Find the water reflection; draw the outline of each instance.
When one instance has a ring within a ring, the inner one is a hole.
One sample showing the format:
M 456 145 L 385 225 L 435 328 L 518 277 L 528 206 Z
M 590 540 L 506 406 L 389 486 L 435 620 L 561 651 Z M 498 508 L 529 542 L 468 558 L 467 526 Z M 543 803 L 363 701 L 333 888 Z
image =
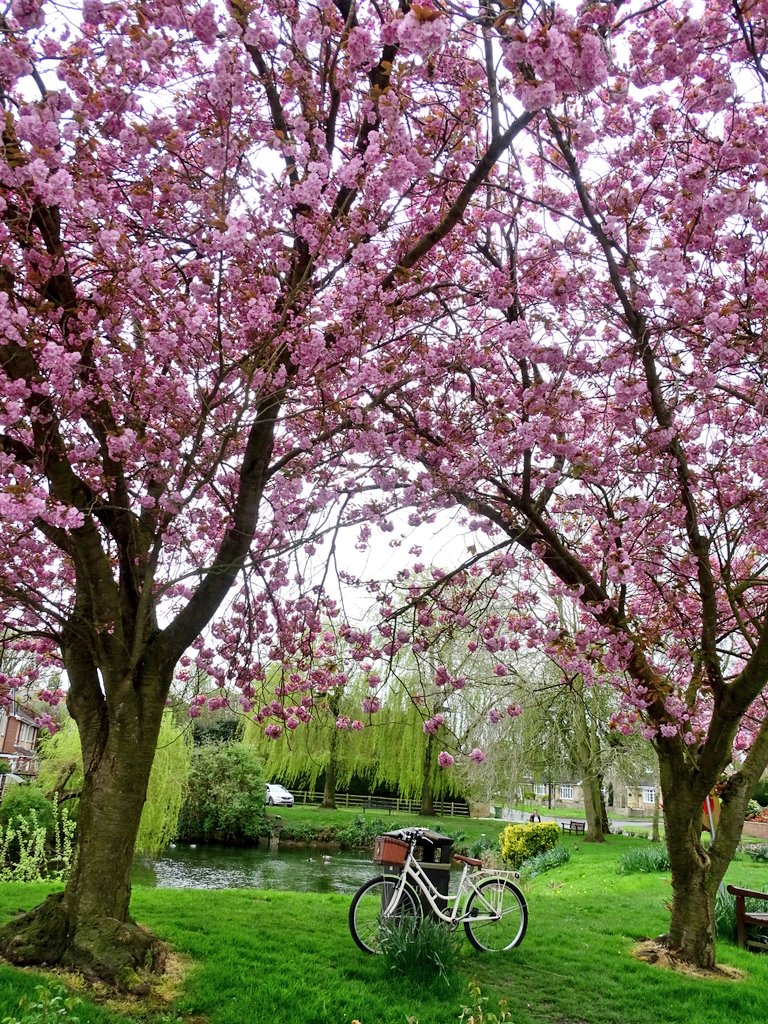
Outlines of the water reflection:
M 366 880 L 377 873 L 377 867 L 371 862 L 370 855 L 349 851 L 282 848 L 273 852 L 263 846 L 255 848 L 237 848 L 213 845 L 201 845 L 196 847 L 184 846 L 169 849 L 156 861 L 141 860 L 134 865 L 133 880 L 135 884 L 161 888 L 253 888 L 311 892 L 352 893 Z

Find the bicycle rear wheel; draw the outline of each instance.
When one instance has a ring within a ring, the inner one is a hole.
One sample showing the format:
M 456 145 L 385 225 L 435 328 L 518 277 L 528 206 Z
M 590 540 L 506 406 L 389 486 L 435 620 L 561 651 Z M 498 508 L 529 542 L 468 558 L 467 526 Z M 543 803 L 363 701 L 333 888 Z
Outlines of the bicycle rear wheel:
M 520 889 L 505 878 L 490 878 L 479 883 L 477 887 L 478 892 L 472 894 L 467 903 L 466 914 L 475 916 L 464 922 L 465 931 L 470 942 L 481 951 L 499 952 L 513 948 L 522 942 L 527 928 L 528 914 L 526 901 Z
M 382 932 L 388 921 L 397 922 L 406 917 L 413 919 L 416 925 L 420 922 L 422 914 L 421 904 L 412 888 L 406 883 L 395 904 L 391 906 L 399 880 L 396 876 L 380 876 L 370 880 L 358 889 L 352 900 L 349 912 L 349 927 L 353 938 L 358 947 L 365 952 L 374 954 L 382 952 L 380 941 Z

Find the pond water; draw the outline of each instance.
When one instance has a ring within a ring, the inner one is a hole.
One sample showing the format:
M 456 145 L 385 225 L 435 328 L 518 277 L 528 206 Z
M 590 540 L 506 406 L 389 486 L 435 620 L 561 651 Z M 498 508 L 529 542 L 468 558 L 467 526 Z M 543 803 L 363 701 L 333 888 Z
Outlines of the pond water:
M 341 851 L 336 849 L 296 848 L 284 847 L 271 851 L 264 845 L 252 849 L 210 845 L 180 845 L 168 849 L 157 861 L 141 860 L 134 867 L 133 882 L 137 884 L 160 888 L 253 888 L 311 892 L 352 893 L 365 881 L 378 873 L 377 866 L 372 863 L 370 855 L 359 851 Z

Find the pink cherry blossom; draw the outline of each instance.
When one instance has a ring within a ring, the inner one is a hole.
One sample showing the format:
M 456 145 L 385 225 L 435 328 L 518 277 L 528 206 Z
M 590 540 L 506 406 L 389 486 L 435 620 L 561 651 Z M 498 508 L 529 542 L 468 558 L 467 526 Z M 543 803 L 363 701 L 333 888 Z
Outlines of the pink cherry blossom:
M 445 722 L 445 715 L 438 713 L 423 722 L 423 731 L 426 733 L 432 734 L 436 733 Z

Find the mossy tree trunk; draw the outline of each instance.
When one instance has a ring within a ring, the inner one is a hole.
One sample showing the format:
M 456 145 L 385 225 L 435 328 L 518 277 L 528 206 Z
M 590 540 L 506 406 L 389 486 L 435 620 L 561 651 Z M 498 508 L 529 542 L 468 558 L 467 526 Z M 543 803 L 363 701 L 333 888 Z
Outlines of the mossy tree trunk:
M 607 810 L 604 783 L 605 779 L 601 771 L 598 776 L 598 788 L 600 799 L 600 819 L 603 836 L 610 835 L 610 821 Z
M 728 763 L 738 720 L 716 708 L 706 744 L 698 751 L 689 750 L 678 736 L 657 742 L 667 849 L 670 861 L 673 895 L 669 931 L 662 939 L 666 947 L 683 961 L 709 970 L 716 964 L 716 931 L 714 909 L 716 893 L 740 841 L 746 808 L 752 789 L 768 763 L 768 722 L 764 722 L 746 757 L 721 787 L 721 812 L 715 839 L 705 848 L 702 844 L 702 803 L 721 778 Z
M 584 807 L 587 826 L 585 841 L 590 842 L 605 842 L 605 835 L 603 829 L 603 821 L 601 803 L 601 797 L 599 785 L 599 776 L 582 773 L 582 787 Z
M 6 926 L 0 936 L 6 958 L 17 964 L 56 963 L 116 982 L 118 986 L 135 992 L 143 987 L 135 971 L 140 964 L 160 969 L 164 961 L 163 947 L 152 934 L 132 922 L 129 912 L 133 855 L 170 680 L 170 672 L 148 658 L 136 672 L 105 687 L 110 697 L 101 696 L 99 673 L 79 638 L 64 649 L 70 682 L 68 707 L 78 726 L 83 755 L 84 779 L 78 811 L 78 840 L 73 863 L 64 892 L 50 897 L 46 903 Z M 93 700 L 97 687 L 102 699 Z
M 655 795 L 651 831 L 651 842 L 657 843 L 660 842 L 660 826 L 661 808 L 660 789 L 658 784 L 655 785 Z

